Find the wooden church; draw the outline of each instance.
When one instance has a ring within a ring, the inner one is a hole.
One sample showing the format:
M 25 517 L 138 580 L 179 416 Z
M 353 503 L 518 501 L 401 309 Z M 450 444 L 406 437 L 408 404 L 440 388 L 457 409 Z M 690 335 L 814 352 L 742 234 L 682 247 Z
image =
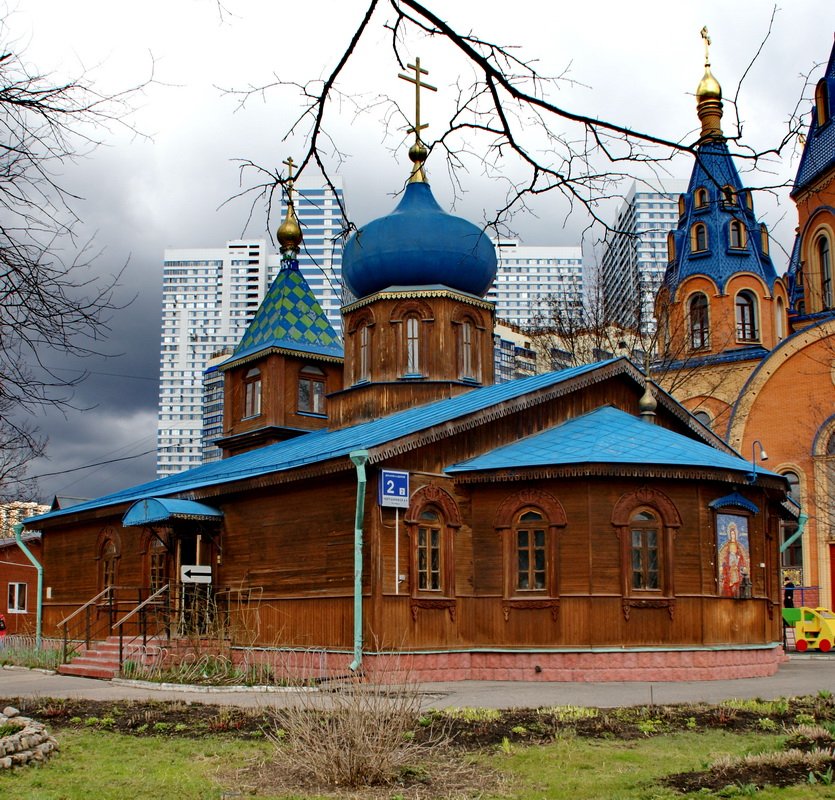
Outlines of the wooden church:
M 783 660 L 777 544 L 786 496 L 786 480 L 739 455 L 624 357 L 497 385 L 493 383 L 493 304 L 483 299 L 497 272 L 494 248 L 481 228 L 441 210 L 423 172 L 426 150 L 418 139 L 410 151 L 413 172 L 395 211 L 360 228 L 345 245 L 342 278 L 355 299 L 344 307 L 344 343 L 339 341 L 297 267 L 301 233 L 291 201 L 279 234 L 284 265 L 235 353 L 221 366 L 225 379 L 224 460 L 28 520 L 27 528 L 43 532 L 45 633 L 78 637 L 82 619 L 106 636 L 131 627 L 132 635 L 186 637 L 194 625 L 205 635 L 217 629 L 235 657 L 252 659 L 282 656 L 287 664 L 307 664 L 310 677 L 360 671 L 430 680 L 675 680 L 767 675 Z M 148 611 L 164 604 L 175 611 L 150 632 Z

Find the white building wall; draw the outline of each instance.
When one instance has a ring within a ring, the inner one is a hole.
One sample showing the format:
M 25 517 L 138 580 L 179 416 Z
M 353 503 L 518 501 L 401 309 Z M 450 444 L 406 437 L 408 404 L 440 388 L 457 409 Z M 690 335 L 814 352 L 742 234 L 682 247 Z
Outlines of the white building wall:
M 498 260 L 497 277 L 486 298 L 496 303 L 496 316 L 522 328 L 536 323 L 538 319 L 547 318 L 550 310 L 549 298 L 558 299 L 560 308 L 581 308 L 585 287 L 582 251 L 580 247 L 544 246 L 524 246 L 517 240 L 500 240 L 495 242 Z
M 676 227 L 678 220 L 678 197 L 687 190 L 687 181 L 670 180 L 663 183 L 657 191 L 633 184 L 617 214 L 603 251 L 600 274 L 606 322 L 635 327 L 640 322 L 643 332 L 652 333 L 655 329 L 654 300 L 662 281 L 667 264 L 667 233 Z

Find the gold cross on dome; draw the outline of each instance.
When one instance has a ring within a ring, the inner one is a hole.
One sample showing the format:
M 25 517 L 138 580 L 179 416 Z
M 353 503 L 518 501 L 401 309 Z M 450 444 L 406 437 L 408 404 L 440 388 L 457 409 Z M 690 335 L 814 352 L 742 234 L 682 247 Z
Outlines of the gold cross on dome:
M 709 48 L 711 44 L 711 40 L 709 35 L 707 26 L 704 26 L 700 32 L 701 36 L 704 41 L 705 51 L 705 65 L 708 66 L 710 65 Z
M 288 167 L 288 177 L 286 187 L 288 197 L 288 201 L 292 206 L 293 200 L 294 179 L 293 172 L 296 165 L 291 156 L 281 163 Z
M 414 64 L 407 64 L 407 68 L 415 71 L 415 77 L 401 73 L 397 77 L 415 84 L 415 122 L 414 127 L 409 129 L 409 132 L 415 132 L 416 142 L 420 142 L 420 131 L 428 127 L 427 124 L 421 124 L 420 119 L 420 108 L 421 102 L 420 90 L 423 88 L 433 91 L 437 91 L 437 87 L 422 81 L 421 76 L 429 74 L 427 70 L 420 67 L 420 58 L 417 57 Z

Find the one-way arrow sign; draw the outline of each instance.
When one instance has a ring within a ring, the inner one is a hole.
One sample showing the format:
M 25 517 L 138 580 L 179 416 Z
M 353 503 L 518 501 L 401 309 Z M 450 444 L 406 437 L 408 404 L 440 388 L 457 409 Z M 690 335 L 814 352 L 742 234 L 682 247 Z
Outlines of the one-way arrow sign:
M 212 581 L 212 576 L 211 567 L 207 565 L 181 565 L 180 575 L 182 583 L 195 583 L 210 584 Z

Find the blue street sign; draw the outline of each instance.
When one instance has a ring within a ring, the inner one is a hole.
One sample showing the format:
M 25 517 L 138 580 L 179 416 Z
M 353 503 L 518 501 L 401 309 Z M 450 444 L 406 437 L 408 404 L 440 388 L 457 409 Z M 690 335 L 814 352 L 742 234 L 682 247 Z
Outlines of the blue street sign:
M 378 498 L 380 506 L 400 508 L 409 508 L 409 472 L 382 469 L 380 474 Z

